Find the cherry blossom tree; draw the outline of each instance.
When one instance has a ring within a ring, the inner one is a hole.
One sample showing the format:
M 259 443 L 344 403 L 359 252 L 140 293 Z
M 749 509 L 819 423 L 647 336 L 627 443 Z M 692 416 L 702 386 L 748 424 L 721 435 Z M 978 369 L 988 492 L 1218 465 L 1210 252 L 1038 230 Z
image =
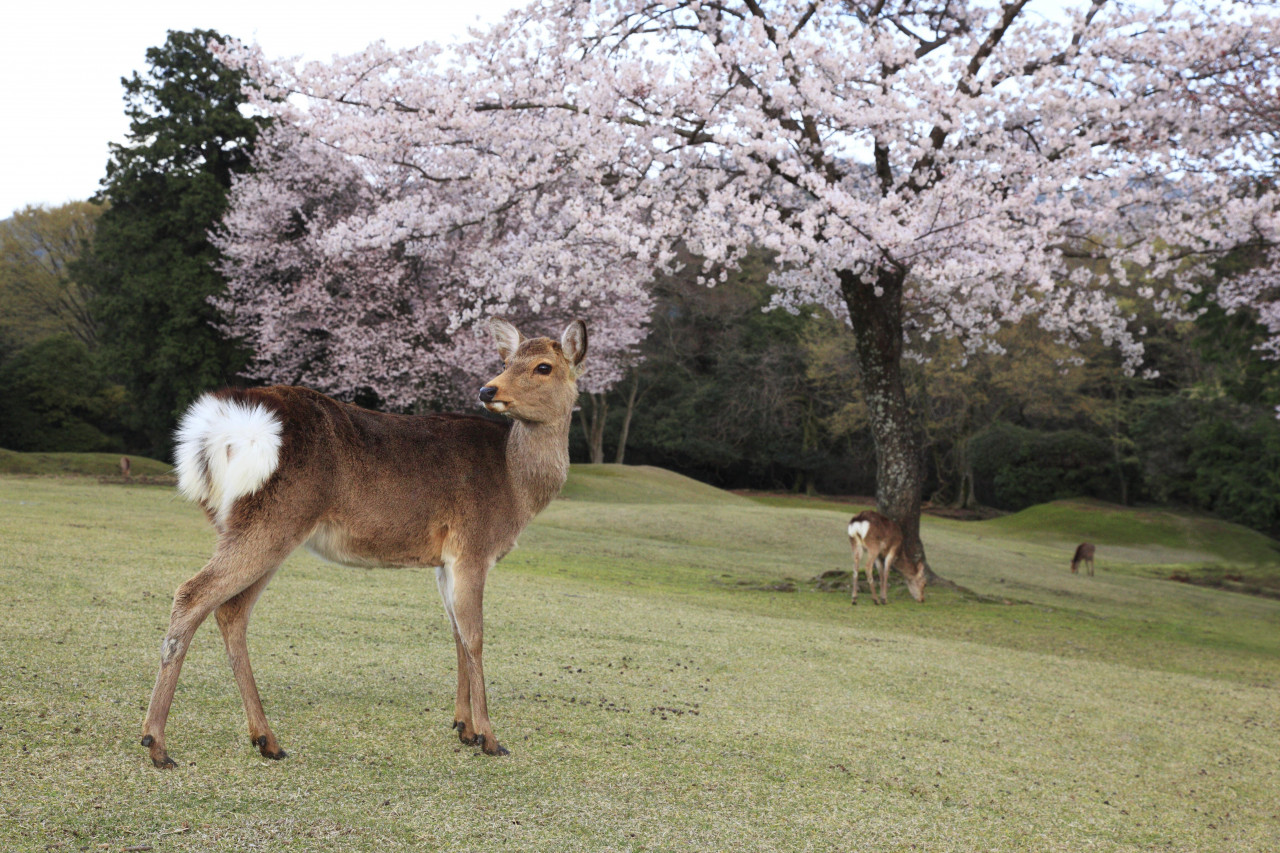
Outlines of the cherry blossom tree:
M 1244 157 L 1244 170 L 1254 185 L 1264 190 L 1273 189 L 1280 178 L 1280 98 L 1276 98 L 1276 64 L 1255 62 L 1247 51 L 1222 50 L 1205 58 L 1185 73 L 1183 93 L 1185 107 L 1191 110 L 1202 109 L 1208 102 L 1219 117 L 1219 131 L 1224 137 L 1237 139 Z M 1261 262 L 1245 274 L 1219 282 L 1214 298 L 1229 312 L 1250 310 L 1270 336 L 1257 346 L 1264 358 L 1280 360 L 1280 209 L 1258 218 L 1256 242 L 1261 249 Z
M 923 477 L 919 428 L 904 391 L 901 366 L 914 341 L 940 334 L 960 341 L 968 352 L 1000 350 L 992 333 L 1003 326 L 1031 320 L 1067 344 L 1095 336 L 1121 350 L 1130 369 L 1142 367 L 1142 343 L 1118 297 L 1147 299 L 1176 316 L 1220 252 L 1257 239 L 1276 202 L 1248 188 L 1254 153 L 1265 144 L 1254 127 L 1224 122 L 1224 103 L 1187 96 L 1211 91 L 1219 66 L 1274 68 L 1280 42 L 1276 11 L 1261 4 L 1166 2 L 1154 10 L 1119 0 L 1082 0 L 1063 17 L 1046 17 L 1032 0 L 664 0 L 599 0 L 575 3 L 537 2 L 452 52 L 429 46 L 396 54 L 377 45 L 357 55 L 302 67 L 267 61 L 257 49 L 239 49 L 227 57 L 261 84 L 261 107 L 375 172 L 382 196 L 369 214 L 330 230 L 333 249 L 442 239 L 461 231 L 485 247 L 512 230 L 500 254 L 471 253 L 468 269 L 473 293 L 506 295 L 517 280 L 536 304 L 564 286 L 576 299 L 611 280 L 602 266 L 576 274 L 582 247 L 610 247 L 605 255 L 642 269 L 671 266 L 678 246 L 703 257 L 709 285 L 754 247 L 774 253 L 778 308 L 822 306 L 850 325 L 877 450 L 877 504 L 904 527 L 911 558 L 923 557 L 918 525 Z M 1164 284 L 1160 290 L 1128 278 L 1134 267 Z M 432 188 L 465 187 L 440 204 Z M 1274 98 L 1274 73 L 1263 87 Z
M 255 153 L 254 171 L 235 182 L 228 210 L 214 239 L 221 252 L 228 292 L 215 302 L 226 320 L 224 330 L 251 343 L 256 355 L 248 373 L 255 378 L 308 385 L 347 399 L 369 390 L 395 408 L 468 402 L 496 369 L 490 335 L 476 320 L 490 313 L 501 314 L 530 333 L 579 314 L 590 319 L 590 364 L 578 383 L 585 393 L 598 396 L 616 383 L 635 360 L 651 305 L 641 269 L 593 247 L 581 247 L 573 271 L 531 288 L 532 272 L 514 270 L 496 286 L 490 266 L 518 256 L 521 225 L 509 216 L 495 232 L 459 227 L 438 235 L 383 229 L 375 219 L 394 206 L 463 204 L 451 196 L 460 185 L 420 186 L 400 171 L 346 153 L 291 126 L 282 124 L 264 135 Z M 481 267 L 489 281 L 478 286 Z

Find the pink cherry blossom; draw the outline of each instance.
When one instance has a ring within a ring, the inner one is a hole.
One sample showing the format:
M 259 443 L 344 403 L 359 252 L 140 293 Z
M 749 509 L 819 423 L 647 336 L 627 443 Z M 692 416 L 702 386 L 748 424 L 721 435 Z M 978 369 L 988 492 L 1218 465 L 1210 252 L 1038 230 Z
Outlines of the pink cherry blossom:
M 410 356 L 491 311 L 549 312 L 567 304 L 583 315 L 645 303 L 641 283 L 651 270 L 671 267 L 681 247 L 703 258 L 709 286 L 754 246 L 775 253 L 778 308 L 822 305 L 854 327 L 879 460 L 879 501 L 918 549 L 919 444 L 901 383 L 900 360 L 914 335 L 945 335 L 973 350 L 996 348 L 994 332 L 1008 323 L 1033 322 L 1067 343 L 1095 336 L 1121 350 L 1130 369 L 1141 368 L 1143 353 L 1125 304 L 1140 298 L 1177 317 L 1208 276 L 1210 262 L 1235 246 L 1274 234 L 1275 196 L 1257 191 L 1259 173 L 1274 166 L 1275 134 L 1247 118 L 1242 103 L 1276 104 L 1280 17 L 1268 3 L 1080 0 L 1064 18 L 1044 16 L 1030 0 L 811 0 L 589 0 L 561 4 L 542 0 L 457 47 L 390 51 L 381 45 L 325 63 L 270 62 L 257 48 L 230 47 L 225 56 L 257 80 L 256 104 L 296 135 L 287 145 L 314 146 L 363 183 L 353 212 L 317 214 L 313 255 L 325 258 L 291 309 L 298 316 L 332 289 L 403 294 L 407 281 L 437 295 L 397 319 L 385 353 L 344 381 L 386 369 L 410 386 L 431 381 Z M 291 321 L 273 306 L 250 324 L 282 335 Z M 353 331 L 387 323 L 385 307 L 371 318 L 354 311 L 342 321 Z M 1222 94 L 1249 69 L 1261 69 L 1235 99 Z M 1229 302 L 1252 303 L 1263 291 L 1243 283 Z M 238 200 L 231 216 L 250 215 L 256 202 Z

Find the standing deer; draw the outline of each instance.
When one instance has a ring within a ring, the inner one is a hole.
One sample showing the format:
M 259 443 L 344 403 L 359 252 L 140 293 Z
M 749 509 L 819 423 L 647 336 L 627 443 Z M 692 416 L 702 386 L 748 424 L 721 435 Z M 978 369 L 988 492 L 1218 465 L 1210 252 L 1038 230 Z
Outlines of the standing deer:
M 122 456 L 119 461 L 119 465 L 122 477 L 127 479 L 131 478 L 131 463 L 130 458 L 126 456 Z
M 177 589 L 141 741 L 156 767 L 176 767 L 165 748 L 165 727 L 182 663 L 196 628 L 214 612 L 245 707 L 251 743 L 268 759 L 286 757 L 268 724 L 250 667 L 246 638 L 250 610 L 284 559 L 301 544 L 328 560 L 354 566 L 433 567 L 455 640 L 458 674 L 453 726 L 462 741 L 495 756 L 508 753 L 494 735 L 488 712 L 482 663 L 482 596 L 487 573 L 515 545 L 518 534 L 558 493 L 567 476 L 570 419 L 587 344 L 585 324 L 573 321 L 557 342 L 547 338 L 525 339 L 510 323 L 494 318 L 489 326 L 506 369 L 478 392 L 487 410 L 508 416 L 506 423 L 468 414 L 411 416 L 373 412 L 303 388 L 285 386 L 225 390 L 202 396 L 181 419 L 176 456 L 180 490 L 203 507 L 219 536 L 208 564 Z
M 848 526 L 848 533 L 853 550 L 855 566 L 852 578 L 852 604 L 857 605 L 859 571 L 863 553 L 868 554 L 869 558 L 866 568 L 866 574 L 873 602 L 877 604 L 887 604 L 887 587 L 889 571 L 902 549 L 904 536 L 901 529 L 896 522 L 875 511 L 865 511 L 853 517 Z M 904 557 L 898 568 L 904 576 L 911 595 L 918 602 L 924 602 L 925 573 L 923 563 L 915 563 Z M 874 571 L 878 561 L 880 568 L 880 597 L 876 598 L 876 584 Z
M 1087 564 L 1088 572 L 1088 576 L 1092 577 L 1094 574 L 1094 565 L 1095 545 L 1088 543 L 1081 543 L 1077 548 L 1072 559 L 1070 567 L 1070 571 L 1074 574 L 1078 573 L 1079 564 L 1083 562 Z

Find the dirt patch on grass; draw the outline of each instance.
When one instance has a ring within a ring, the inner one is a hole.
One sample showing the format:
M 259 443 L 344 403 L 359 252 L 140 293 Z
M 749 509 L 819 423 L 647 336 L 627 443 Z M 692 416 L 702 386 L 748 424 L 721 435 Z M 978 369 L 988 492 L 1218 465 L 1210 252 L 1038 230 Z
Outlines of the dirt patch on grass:
M 130 485 L 153 486 L 176 487 L 177 483 L 176 475 L 142 475 L 129 477 L 117 476 L 98 476 L 98 484 L 115 485 Z
M 1207 568 L 1195 571 L 1178 570 L 1171 573 L 1167 578 L 1176 582 L 1219 589 L 1244 594 L 1280 600 L 1280 587 L 1273 578 L 1255 578 L 1238 571 L 1215 568 Z
M 762 581 L 743 579 L 734 581 L 721 578 L 713 578 L 712 583 L 716 585 L 752 591 L 778 592 L 793 593 L 797 591 L 797 582 L 789 578 L 776 581 Z

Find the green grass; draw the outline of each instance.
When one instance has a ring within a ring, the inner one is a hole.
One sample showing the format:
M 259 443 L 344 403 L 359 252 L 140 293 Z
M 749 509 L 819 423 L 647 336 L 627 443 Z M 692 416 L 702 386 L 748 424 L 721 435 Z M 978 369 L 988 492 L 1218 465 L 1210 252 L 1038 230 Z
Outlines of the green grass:
M 1099 554 L 1097 578 L 1069 575 L 1064 547 L 1081 536 L 1069 504 L 1042 523 L 925 521 L 924 533 L 934 567 L 985 597 L 932 588 L 920 607 L 895 586 L 889 607 L 849 606 L 846 593 L 815 592 L 806 579 L 850 563 L 843 518 L 826 508 L 772 506 L 711 490 L 664 471 L 582 467 L 490 578 L 486 599 L 486 670 L 496 731 L 513 755 L 489 760 L 451 737 L 454 651 L 430 570 L 349 570 L 297 553 L 280 572 L 256 609 L 249 642 L 268 714 L 290 759 L 266 762 L 249 746 L 239 700 L 213 621 L 199 630 L 185 664 L 167 734 L 177 771 L 156 772 L 137 743 L 173 589 L 204 563 L 214 540 L 199 511 L 162 489 L 127 489 L 74 478 L 0 478 L 0 836 L 5 850 L 115 850 L 148 843 L 155 850 L 1091 850 L 1268 851 L 1280 847 L 1280 602 L 1146 577 L 1134 567 L 1234 560 L 1233 535 L 1168 540 L 1166 527 L 1127 524 Z M 789 577 L 799 582 L 795 593 L 762 592 L 752 587 Z
M 688 478 L 667 470 L 650 466 L 622 466 L 610 464 L 587 465 L 573 465 L 572 474 L 561 492 L 560 499 L 603 503 L 650 504 L 690 504 L 732 506 L 748 506 L 747 499 Z
M 1134 509 L 1088 500 L 1056 501 L 1030 508 L 1021 512 L 983 523 L 991 530 L 1038 541 L 1095 541 L 1110 546 L 1147 549 L 1155 545 L 1201 554 L 1201 559 L 1227 564 L 1275 566 L 1280 564 L 1280 552 L 1275 541 L 1244 527 L 1205 516 L 1196 516 L 1155 509 Z
M 0 474 L 120 476 L 120 454 L 108 453 L 66 453 L 18 452 L 0 448 Z M 157 476 L 171 474 L 172 466 L 168 463 L 138 456 L 130 456 L 132 476 Z

